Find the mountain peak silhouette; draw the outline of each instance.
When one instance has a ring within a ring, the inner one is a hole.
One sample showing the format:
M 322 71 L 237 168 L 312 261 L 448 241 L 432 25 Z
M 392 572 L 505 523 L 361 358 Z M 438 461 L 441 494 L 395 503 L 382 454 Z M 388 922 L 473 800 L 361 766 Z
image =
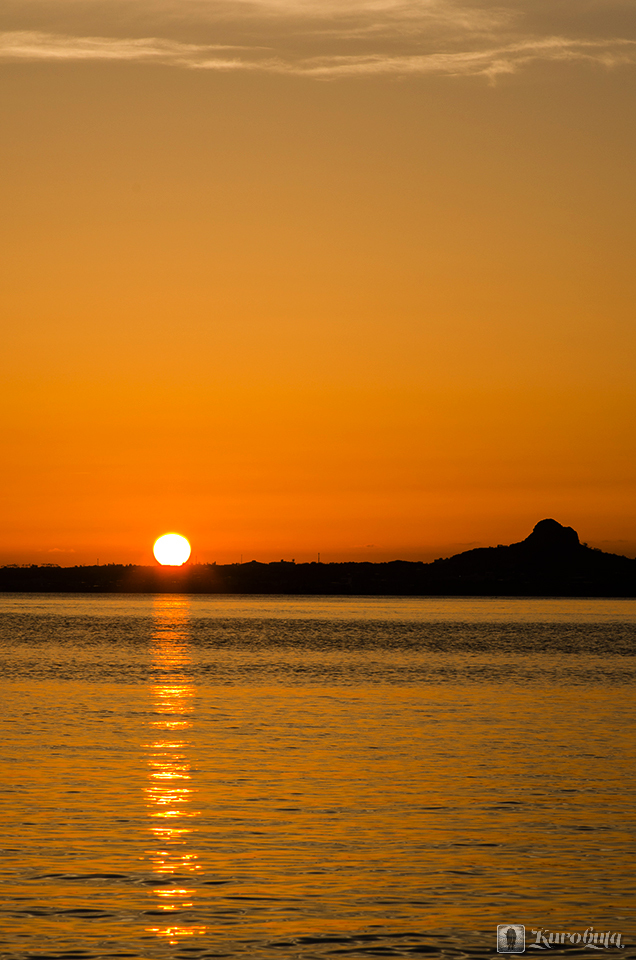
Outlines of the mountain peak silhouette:
M 578 534 L 572 527 L 565 527 L 553 519 L 543 519 L 536 524 L 532 532 L 522 543 L 534 550 L 544 552 L 551 551 L 566 552 L 575 550 L 581 546 Z

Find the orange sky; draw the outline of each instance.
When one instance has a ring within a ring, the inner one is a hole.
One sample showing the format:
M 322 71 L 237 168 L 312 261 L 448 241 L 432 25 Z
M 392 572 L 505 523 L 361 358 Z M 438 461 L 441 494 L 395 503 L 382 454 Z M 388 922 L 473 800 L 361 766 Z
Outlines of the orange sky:
M 145 0 L 10 2 L 0 16 L 0 190 L 2 194 L 2 446 L 0 562 L 151 562 L 153 539 L 171 529 L 189 536 L 196 560 L 281 559 L 430 559 L 474 546 L 519 541 L 546 515 L 576 528 L 587 543 L 635 555 L 634 402 L 636 8 L 623 0 L 503 3 L 438 0 Z

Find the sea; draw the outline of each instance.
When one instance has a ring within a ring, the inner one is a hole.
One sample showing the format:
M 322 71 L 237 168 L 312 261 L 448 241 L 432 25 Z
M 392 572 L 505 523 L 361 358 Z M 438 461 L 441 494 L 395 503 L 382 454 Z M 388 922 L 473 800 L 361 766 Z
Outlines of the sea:
M 1 744 L 0 958 L 227 958 L 263 960 L 357 957 L 476 958 L 541 950 L 559 955 L 636 957 L 635 785 L 636 781 L 636 599 L 545 599 L 13 594 L 0 594 Z

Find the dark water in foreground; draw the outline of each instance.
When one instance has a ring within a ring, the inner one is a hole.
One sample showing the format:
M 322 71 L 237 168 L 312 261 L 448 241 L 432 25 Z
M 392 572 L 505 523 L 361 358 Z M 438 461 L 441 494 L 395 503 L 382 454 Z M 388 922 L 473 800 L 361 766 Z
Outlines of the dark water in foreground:
M 497 923 L 518 923 L 551 931 L 621 931 L 625 949 L 603 950 L 602 956 L 636 957 L 634 838 L 636 675 L 636 600 L 338 599 L 334 598 L 0 596 L 0 654 L 2 674 L 0 957 L 303 958 L 362 956 L 492 956 Z M 599 956 L 580 946 L 561 948 L 573 956 Z

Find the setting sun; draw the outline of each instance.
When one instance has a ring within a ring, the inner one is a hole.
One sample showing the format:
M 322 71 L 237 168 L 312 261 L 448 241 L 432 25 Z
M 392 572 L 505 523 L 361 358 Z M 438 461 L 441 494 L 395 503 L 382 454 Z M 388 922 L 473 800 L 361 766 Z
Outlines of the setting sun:
M 179 534 L 169 533 L 158 538 L 155 543 L 153 549 L 154 555 L 157 561 L 163 565 L 181 565 L 187 561 L 191 552 L 191 548 L 187 539 Z

